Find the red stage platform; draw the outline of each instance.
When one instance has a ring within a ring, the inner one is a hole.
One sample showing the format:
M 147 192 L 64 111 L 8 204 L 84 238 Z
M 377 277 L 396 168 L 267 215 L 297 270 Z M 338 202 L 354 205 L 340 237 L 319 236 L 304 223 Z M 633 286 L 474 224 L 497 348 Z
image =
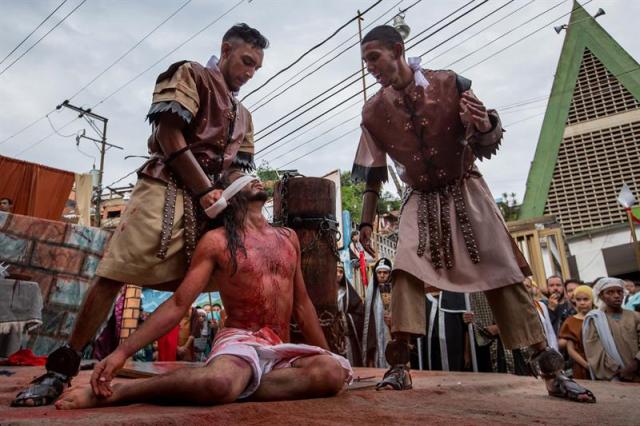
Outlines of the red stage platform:
M 28 367 L 0 367 L 15 372 L 13 376 L 0 376 L 0 424 L 118 425 L 163 424 L 196 425 L 202 424 L 279 425 L 311 425 L 374 424 L 381 425 L 438 424 L 447 425 L 544 424 L 575 425 L 606 424 L 627 425 L 638 424 L 637 410 L 640 399 L 640 385 L 634 384 L 591 382 L 587 383 L 598 398 L 598 404 L 577 404 L 545 396 L 542 382 L 531 378 L 499 374 L 424 372 L 413 372 L 414 390 L 402 392 L 387 391 L 377 392 L 371 387 L 350 390 L 336 397 L 321 399 L 265 403 L 237 403 L 213 407 L 174 407 L 137 404 L 128 406 L 70 411 L 57 411 L 52 406 L 36 408 L 10 408 L 9 401 L 34 377 L 42 373 L 42 368 Z M 356 369 L 356 376 L 381 378 L 383 371 L 375 369 Z M 73 384 L 80 385 L 87 384 L 91 372 L 83 371 Z

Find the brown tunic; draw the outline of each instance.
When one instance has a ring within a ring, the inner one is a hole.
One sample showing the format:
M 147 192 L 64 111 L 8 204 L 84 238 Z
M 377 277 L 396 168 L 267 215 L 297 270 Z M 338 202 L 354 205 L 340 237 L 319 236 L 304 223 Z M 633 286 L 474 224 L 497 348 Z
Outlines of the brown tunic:
M 560 330 L 558 337 L 574 342 L 575 348 L 582 358 L 586 360 L 587 359 L 582 342 L 582 327 L 584 320 L 571 316 L 565 320 Z M 573 371 L 573 377 L 576 379 L 583 379 L 587 380 L 590 379 L 590 375 L 587 369 L 586 369 L 576 362 L 574 361 L 572 369 Z
M 429 84 L 425 90 L 411 82 L 404 90 L 396 90 L 391 87 L 383 88 L 366 103 L 363 109 L 362 133 L 352 172 L 353 179 L 371 182 L 387 181 L 386 154 L 392 158 L 401 178 L 409 187 L 404 199 L 399 231 L 399 238 L 394 269 L 404 270 L 430 285 L 453 292 L 468 292 L 488 290 L 523 281 L 524 273 L 530 274 L 526 261 L 513 242 L 490 192 L 474 164 L 476 158 L 490 158 L 499 146 L 503 132 L 498 115 L 493 109 L 488 112 L 494 128 L 484 135 L 477 131 L 466 113 L 462 113 L 460 106 L 460 94 L 470 88 L 470 82 L 451 71 L 423 70 Z
M 253 129 L 250 112 L 236 100 L 228 88 L 221 72 L 216 68 L 206 68 L 195 62 L 182 61 L 172 65 L 158 77 L 154 91 L 151 108 L 148 115 L 149 120 L 153 123 L 160 112 L 172 111 L 184 119 L 187 124 L 183 131 L 186 142 L 204 171 L 212 180 L 233 163 L 241 168 L 253 169 Z M 165 156 L 155 138 L 155 125 L 154 131 L 149 139 L 149 151 L 152 158 L 140 168 L 139 175 L 148 177 L 168 183 L 170 179 L 170 171 L 165 162 Z M 233 127 L 233 136 L 229 139 L 229 131 Z

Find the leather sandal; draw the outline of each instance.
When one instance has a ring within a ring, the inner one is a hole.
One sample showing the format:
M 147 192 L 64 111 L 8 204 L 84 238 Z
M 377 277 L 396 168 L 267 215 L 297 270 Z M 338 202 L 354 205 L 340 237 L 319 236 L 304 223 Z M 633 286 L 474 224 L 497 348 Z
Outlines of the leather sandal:
M 412 389 L 412 379 L 409 370 L 405 364 L 399 364 L 401 365 L 396 365 L 389 369 L 384 375 L 382 380 L 376 386 L 376 390 L 381 390 L 390 387 L 395 390 L 407 390 Z

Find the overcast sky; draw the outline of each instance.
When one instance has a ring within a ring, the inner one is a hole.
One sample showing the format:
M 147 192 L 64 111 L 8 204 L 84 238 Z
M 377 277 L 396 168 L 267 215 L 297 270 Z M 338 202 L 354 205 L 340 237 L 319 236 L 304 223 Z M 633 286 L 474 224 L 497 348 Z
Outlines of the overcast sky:
M 88 0 L 15 64 L 14 60 L 83 1 L 69 0 L 0 66 L 0 154 L 76 172 L 89 172 L 99 150 L 85 139 L 77 149 L 74 135 L 85 128 L 88 136 L 97 137 L 87 123 L 79 119 L 62 128 L 77 115 L 67 109 L 49 114 L 50 122 L 42 117 L 90 82 L 186 2 L 153 0 L 125 1 Z M 108 141 L 125 149 L 107 151 L 104 184 L 110 183 L 132 171 L 145 160 L 138 158 L 124 159 L 124 155 L 145 155 L 149 126 L 144 120 L 156 76 L 172 63 L 184 59 L 206 63 L 211 54 L 218 54 L 221 36 L 233 23 L 244 22 L 261 30 L 272 44 L 265 52 L 264 66 L 241 91 L 240 98 L 253 90 L 353 17 L 358 9 L 364 10 L 376 2 L 361 0 L 268 0 L 238 1 L 193 0 L 71 101 L 109 118 Z M 439 46 L 422 58 L 426 68 L 450 68 L 473 80 L 474 91 L 488 106 L 497 108 L 508 131 L 498 157 L 479 165 L 495 195 L 513 191 L 522 199 L 529 167 L 533 157 L 545 108 L 565 33 L 557 35 L 551 26 L 567 22 L 573 1 L 546 0 L 474 1 L 454 17 L 480 4 L 478 8 L 407 52 L 410 57 Z M 359 69 L 359 50 L 355 47 L 254 113 L 254 128 L 258 131 Z M 257 156 L 278 168 L 358 127 L 362 98 L 358 96 L 329 114 L 340 113 L 309 131 L 311 125 L 280 142 L 282 148 Z M 0 60 L 13 50 L 63 0 L 0 0 L 1 16 Z M 625 0 L 593 0 L 584 6 L 592 15 L 601 6 L 607 13 L 597 20 L 634 58 L 640 57 L 640 41 L 637 36 L 637 18 L 640 14 L 640 2 Z M 350 170 L 359 135 L 356 130 L 315 152 L 285 166 L 310 176 L 321 175 L 335 169 Z M 353 22 L 335 37 L 243 102 L 250 109 L 256 102 L 291 78 L 299 78 L 357 40 L 357 24 Z M 423 0 L 406 13 L 406 22 L 411 28 L 411 38 L 469 1 Z M 288 124 L 256 142 L 258 151 L 362 89 L 357 83 Z M 365 15 L 364 25 L 379 25 L 416 0 L 384 0 Z M 477 66 L 472 66 L 540 27 L 544 29 Z M 557 4 L 561 5 L 483 48 L 489 42 Z M 445 40 L 502 5 L 507 6 L 449 41 Z M 160 62 L 102 103 L 98 103 L 158 61 Z M 238 6 L 197 36 L 193 36 L 239 2 Z M 9 137 L 41 117 L 32 127 L 7 141 Z M 511 105 L 534 99 L 540 100 L 514 109 Z M 65 136 L 52 135 L 52 123 Z M 135 175 L 120 183 L 134 182 Z M 328 52 L 350 39 L 332 53 Z

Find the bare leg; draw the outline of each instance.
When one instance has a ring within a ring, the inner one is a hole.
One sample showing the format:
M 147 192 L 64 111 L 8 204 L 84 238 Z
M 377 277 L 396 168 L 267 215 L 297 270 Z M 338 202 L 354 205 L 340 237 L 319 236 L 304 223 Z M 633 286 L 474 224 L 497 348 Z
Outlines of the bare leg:
M 113 393 L 111 397 L 104 399 L 97 399 L 90 386 L 75 388 L 71 388 L 65 392 L 55 404 L 57 409 L 72 409 L 145 402 L 172 404 L 184 404 L 209 405 L 233 402 L 244 391 L 252 376 L 252 370 L 248 363 L 237 357 L 230 355 L 222 355 L 214 360 L 210 365 L 200 368 L 186 368 L 147 379 L 141 379 L 113 385 Z
M 80 362 L 80 358 L 78 354 L 95 335 L 99 327 L 107 317 L 117 295 L 123 284 L 119 282 L 101 277 L 97 277 L 87 294 L 75 322 L 74 328 L 69 341 L 69 347 L 60 348 L 50 354 L 47 364 L 47 373 L 39 378 L 18 394 L 13 404 L 17 406 L 32 406 L 49 404 L 54 401 L 68 384 L 71 378 L 77 374 Z M 180 282 L 174 281 L 159 285 L 163 289 L 174 290 Z
M 123 284 L 103 277 L 98 277 L 88 291 L 87 295 L 76 318 L 73 331 L 68 342 L 73 350 L 80 351 L 93 339 L 98 329 L 110 312 L 111 308 L 116 297 Z
M 269 401 L 301 399 L 332 396 L 338 393 L 344 386 L 347 373 L 334 358 L 329 355 L 314 355 L 297 360 L 294 367 L 274 370 L 264 376 L 259 387 L 250 399 L 258 401 Z

